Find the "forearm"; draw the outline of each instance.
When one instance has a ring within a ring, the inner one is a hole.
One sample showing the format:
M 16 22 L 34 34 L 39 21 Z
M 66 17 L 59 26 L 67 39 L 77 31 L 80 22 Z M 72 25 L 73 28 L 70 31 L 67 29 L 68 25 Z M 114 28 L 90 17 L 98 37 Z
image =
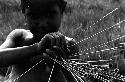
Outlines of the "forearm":
M 34 54 L 38 51 L 37 48 L 38 50 L 37 45 L 38 44 L 33 44 L 35 45 L 20 47 L 15 48 L 11 48 L 1 49 L 0 52 L 0 67 L 2 67 L 12 65 L 17 63 L 25 59 L 33 56 L 37 54 Z

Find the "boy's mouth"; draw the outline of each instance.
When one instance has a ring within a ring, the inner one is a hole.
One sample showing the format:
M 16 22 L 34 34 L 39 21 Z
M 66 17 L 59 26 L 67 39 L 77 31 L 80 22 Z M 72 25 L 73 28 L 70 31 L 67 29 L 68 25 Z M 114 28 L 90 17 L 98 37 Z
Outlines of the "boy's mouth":
M 37 31 L 44 32 L 55 32 L 56 30 L 56 28 L 47 26 L 48 27 L 42 27 L 38 29 L 37 30 Z

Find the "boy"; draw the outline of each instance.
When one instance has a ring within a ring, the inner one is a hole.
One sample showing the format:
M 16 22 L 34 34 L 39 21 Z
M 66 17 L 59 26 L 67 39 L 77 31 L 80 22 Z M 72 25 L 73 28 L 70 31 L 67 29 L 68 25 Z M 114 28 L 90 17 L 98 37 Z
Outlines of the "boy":
M 60 56 L 66 59 L 67 58 L 72 54 L 80 52 L 79 51 L 78 46 L 70 46 L 76 43 L 73 39 L 65 37 L 60 33 L 58 31 L 59 27 L 60 27 L 62 15 L 66 5 L 66 2 L 63 0 L 21 0 L 21 4 L 22 12 L 25 16 L 29 29 L 30 30 L 21 29 L 17 29 L 13 31 L 8 35 L 6 40 L 0 47 L 0 66 L 3 67 L 8 66 L 12 66 L 12 69 L 8 79 L 7 82 L 48 82 L 48 80 L 50 76 L 52 67 L 53 67 L 54 63 L 48 56 L 55 58 L 60 59 Z M 51 82 L 76 82 L 76 81 L 70 72 L 67 71 L 63 68 L 56 64 L 55 65 L 52 75 L 50 79 Z M 44 58 L 44 61 L 39 64 L 33 68 L 33 69 L 22 76 L 20 75 L 22 74 L 28 70 L 37 63 L 41 60 L 43 60 Z M 68 48 L 67 50 L 67 46 L 69 46 Z

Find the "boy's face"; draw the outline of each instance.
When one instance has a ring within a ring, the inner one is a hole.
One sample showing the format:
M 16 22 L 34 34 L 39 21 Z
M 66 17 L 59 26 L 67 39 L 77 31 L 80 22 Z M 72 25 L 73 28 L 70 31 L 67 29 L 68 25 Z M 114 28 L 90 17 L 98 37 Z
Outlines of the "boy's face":
M 27 22 L 29 26 L 29 28 L 34 35 L 37 34 L 45 34 L 53 32 L 57 32 L 60 26 L 61 22 L 61 14 L 62 14 L 59 6 L 55 4 L 47 3 L 48 0 L 39 0 L 42 2 L 40 3 L 32 3 L 32 6 L 28 8 L 25 9 L 25 13 L 24 13 L 27 19 Z M 36 1 L 38 0 L 33 0 Z

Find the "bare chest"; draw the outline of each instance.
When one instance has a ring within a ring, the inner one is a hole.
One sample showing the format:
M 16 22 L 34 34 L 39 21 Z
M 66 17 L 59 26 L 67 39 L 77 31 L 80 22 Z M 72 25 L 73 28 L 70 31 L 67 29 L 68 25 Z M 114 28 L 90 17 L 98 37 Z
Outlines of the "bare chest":
M 23 72 L 21 72 L 17 74 L 16 73 L 14 74 L 13 74 L 15 70 L 17 72 L 19 68 L 20 70 L 22 68 L 23 69 L 25 68 L 21 66 L 21 65 L 13 69 L 12 77 L 10 78 L 12 78 L 12 82 L 13 82 L 13 80 L 19 77 L 21 77 L 15 81 L 16 82 L 48 82 L 50 75 L 51 69 L 52 71 L 52 66 L 50 66 L 44 62 L 39 63 L 41 64 L 35 65 L 35 66 L 30 68 L 27 70 Z M 55 69 L 57 68 L 55 67 L 52 74 L 51 81 L 52 82 L 66 82 L 66 80 L 62 72 L 60 72 L 62 71 L 57 69 L 59 68 Z M 23 75 L 21 76 L 21 74 L 25 74 Z

